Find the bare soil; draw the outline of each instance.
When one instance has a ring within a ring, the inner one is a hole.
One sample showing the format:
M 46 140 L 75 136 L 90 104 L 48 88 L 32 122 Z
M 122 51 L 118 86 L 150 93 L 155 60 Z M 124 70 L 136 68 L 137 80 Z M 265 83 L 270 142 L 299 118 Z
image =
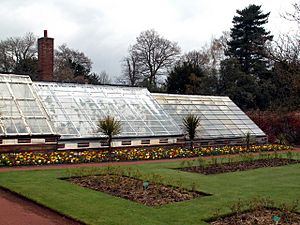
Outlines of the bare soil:
M 149 187 L 145 189 L 143 185 L 144 181 L 124 176 L 107 174 L 106 175 L 79 177 L 68 178 L 67 180 L 78 185 L 98 191 L 104 192 L 110 194 L 114 196 L 120 197 L 143 204 L 149 206 L 158 206 L 170 203 L 178 202 L 188 200 L 207 195 L 207 194 L 199 192 L 193 191 L 189 191 L 176 187 L 166 186 L 161 184 L 153 183 L 149 182 Z
M 233 162 L 227 163 L 221 163 L 213 164 L 206 166 L 194 166 L 190 167 L 180 168 L 180 170 L 190 172 L 201 173 L 207 175 L 213 174 L 217 174 L 229 172 L 243 171 L 248 170 L 259 168 L 272 167 L 282 166 L 292 164 L 300 163 L 300 160 L 287 159 L 279 158 L 274 158 L 270 159 L 260 159 L 248 161 Z
M 299 225 L 300 223 L 300 216 L 298 213 L 286 212 L 279 211 L 279 210 L 266 209 L 261 210 L 257 210 L 240 214 L 238 214 L 222 218 L 217 219 L 209 224 L 216 225 L 272 225 L 276 224 L 272 219 L 273 216 L 279 216 L 280 218 L 279 223 L 278 221 L 277 225 Z

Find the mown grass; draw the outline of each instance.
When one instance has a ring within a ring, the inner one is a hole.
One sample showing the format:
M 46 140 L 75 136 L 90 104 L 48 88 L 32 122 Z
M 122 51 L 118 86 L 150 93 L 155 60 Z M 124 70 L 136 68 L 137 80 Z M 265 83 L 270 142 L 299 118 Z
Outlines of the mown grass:
M 131 166 L 133 172 L 139 170 L 141 174 L 135 173 L 136 175 L 149 178 L 151 183 L 151 174 L 159 174 L 163 182 L 170 185 L 181 186 L 187 189 L 197 188 L 195 189 L 212 195 L 188 201 L 175 203 L 153 208 L 149 207 L 127 200 L 77 186 L 61 179 L 72 175 L 79 175 L 99 173 L 109 170 L 105 167 L 78 169 L 10 172 L 0 173 L 0 185 L 55 210 L 88 224 L 111 225 L 192 225 L 207 224 L 204 221 L 217 215 L 224 215 L 231 212 L 230 207 L 233 203 L 239 200 L 249 200 L 255 197 L 267 197 L 274 201 L 279 205 L 282 203 L 290 203 L 297 199 L 300 199 L 300 164 L 288 165 L 288 166 L 269 168 L 263 168 L 241 172 L 227 173 L 216 175 L 204 175 L 179 171 L 174 169 L 182 166 L 181 162 L 174 162 L 170 163 L 163 163 L 147 164 Z M 129 166 L 126 166 L 116 169 L 120 171 L 128 170 Z M 197 166 L 197 161 L 193 163 Z M 300 212 L 300 208 L 296 209 Z

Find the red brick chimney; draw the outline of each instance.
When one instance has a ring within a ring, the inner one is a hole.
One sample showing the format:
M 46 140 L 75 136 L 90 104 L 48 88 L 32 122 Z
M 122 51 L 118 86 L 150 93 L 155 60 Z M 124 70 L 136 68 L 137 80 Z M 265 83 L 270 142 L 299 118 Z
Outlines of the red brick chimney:
M 38 41 L 38 66 L 39 76 L 41 81 L 53 81 L 53 73 L 54 53 L 54 40 L 53 38 L 49 38 L 47 34 L 47 30 L 44 30 L 44 37 L 39 38 Z

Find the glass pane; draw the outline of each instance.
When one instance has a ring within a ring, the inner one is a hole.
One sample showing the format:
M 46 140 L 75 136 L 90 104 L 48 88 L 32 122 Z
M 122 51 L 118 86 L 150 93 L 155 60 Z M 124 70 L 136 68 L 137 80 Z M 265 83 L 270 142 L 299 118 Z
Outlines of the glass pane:
M 28 119 L 27 122 L 29 126 L 32 133 L 37 133 L 35 134 L 42 133 L 39 127 L 39 121 L 34 119 Z
M 27 129 L 26 128 L 23 120 L 19 119 L 13 119 L 13 121 L 17 130 L 19 134 L 23 134 L 28 133 Z
M 20 113 L 16 105 L 15 100 L 14 102 L 11 98 L 11 100 L 0 100 L 0 109 L 3 117 L 19 117 L 20 115 Z
M 41 111 L 39 107 L 38 106 L 35 101 L 18 100 L 18 104 L 23 114 L 23 115 L 28 116 L 43 116 Z
M 51 133 L 51 130 L 47 122 L 43 119 L 42 119 L 40 120 L 39 121 L 39 126 L 41 130 L 41 133 Z
M 45 133 L 51 133 L 50 127 L 49 126 L 46 121 L 47 120 L 41 119 L 27 119 L 27 122 L 30 128 L 32 133 L 38 133 L 36 134 L 40 133 L 42 134 Z
M 11 134 L 24 134 L 28 133 L 28 132 L 22 119 L 18 119 L 14 118 L 16 119 L 4 119 L 2 120 L 4 127 L 6 133 Z
M 10 98 L 11 96 L 10 92 L 9 91 L 6 83 L 0 83 L 0 94 L 1 98 Z
M 4 134 L 4 129 L 0 123 L 0 134 Z
M 17 98 L 22 98 L 20 99 L 29 98 L 33 98 L 33 96 L 30 89 L 28 84 L 15 84 L 13 83 L 10 85 L 13 92 L 13 95 Z
M 2 119 L 2 122 L 4 126 L 5 132 L 9 134 L 17 134 L 17 130 L 14 124 L 12 119 Z

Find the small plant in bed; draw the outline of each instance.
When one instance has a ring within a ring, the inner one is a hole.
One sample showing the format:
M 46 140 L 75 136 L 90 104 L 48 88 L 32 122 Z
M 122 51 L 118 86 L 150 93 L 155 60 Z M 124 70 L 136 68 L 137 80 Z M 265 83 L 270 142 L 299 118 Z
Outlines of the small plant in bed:
M 296 160 L 291 158 L 271 157 L 270 156 L 264 157 L 260 156 L 256 158 L 252 156 L 248 155 L 246 156 L 240 157 L 240 160 L 236 161 L 228 160 L 228 162 L 226 163 L 219 163 L 217 158 L 212 159 L 210 163 L 206 164 L 202 163 L 201 165 L 197 166 L 193 166 L 180 168 L 180 170 L 190 172 L 200 173 L 208 175 L 211 174 L 217 174 L 229 172 L 243 171 L 248 170 L 260 168 L 271 167 L 284 166 L 286 165 L 300 163 L 300 160 Z
M 178 187 L 168 186 L 146 180 L 141 180 L 134 178 L 122 175 L 112 174 L 101 174 L 103 175 L 98 175 L 78 177 L 72 177 L 65 180 L 69 180 L 68 181 L 78 185 L 98 191 L 104 192 L 110 194 L 114 196 L 120 197 L 143 204 L 147 206 L 158 206 L 166 204 L 171 203 L 194 199 L 195 198 L 209 195 L 204 193 L 193 190 L 193 191 L 186 190 L 182 188 Z

